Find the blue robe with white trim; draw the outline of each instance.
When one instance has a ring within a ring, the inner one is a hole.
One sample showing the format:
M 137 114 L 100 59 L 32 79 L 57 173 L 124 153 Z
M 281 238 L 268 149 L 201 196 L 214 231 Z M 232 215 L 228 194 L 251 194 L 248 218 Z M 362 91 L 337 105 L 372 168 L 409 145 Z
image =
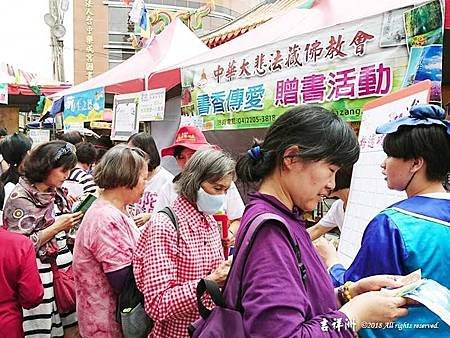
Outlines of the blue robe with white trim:
M 360 249 L 354 261 L 347 270 L 340 264 L 331 267 L 330 274 L 336 287 L 347 281 L 356 281 L 365 277 L 381 274 L 387 274 L 406 275 L 420 268 L 423 278 L 432 279 L 450 289 L 450 199 L 444 199 L 422 196 L 415 196 L 399 202 L 384 210 L 371 221 L 364 232 Z M 420 307 L 410 307 L 408 316 L 401 318 L 394 323 L 394 327 L 374 330 L 361 330 L 360 337 L 450 337 L 450 327 L 431 311 L 421 305 Z M 437 324 L 438 328 L 417 328 L 421 323 L 430 324 Z

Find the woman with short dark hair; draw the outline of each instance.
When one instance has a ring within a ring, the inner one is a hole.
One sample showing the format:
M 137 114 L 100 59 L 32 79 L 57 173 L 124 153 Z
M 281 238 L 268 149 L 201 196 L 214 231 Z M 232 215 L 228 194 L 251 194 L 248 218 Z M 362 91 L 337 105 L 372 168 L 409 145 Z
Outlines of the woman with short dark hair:
M 20 177 L 19 168 L 23 160 L 32 147 L 32 140 L 24 134 L 20 133 L 15 133 L 5 137 L 1 142 L 1 148 L 4 161 L 9 164 L 9 168 L 1 175 L 0 179 L 4 186 L 5 192 L 4 201 L 6 201 L 17 183 L 18 183 Z M 2 207 L 5 203 L 1 203 Z
M 97 150 L 94 145 L 88 142 L 81 142 L 76 145 L 77 164 L 71 171 L 69 176 L 64 185 L 68 192 L 69 197 L 75 200 L 81 199 L 88 194 L 92 194 L 96 195 L 98 188 L 92 176 L 89 172 L 97 157 Z
M 256 183 L 259 191 L 249 195 L 250 200 L 243 215 L 236 242 L 242 243 L 243 237 L 257 216 L 267 215 L 259 228 L 248 254 L 241 279 L 232 283 L 240 283 L 241 293 L 240 301 L 245 335 L 251 337 L 353 337 L 363 321 L 389 321 L 407 312 L 398 308 L 406 303 L 402 298 L 386 297 L 379 292 L 356 295 L 367 290 L 377 290 L 386 285 L 393 286 L 394 282 L 386 276 L 355 283 L 355 287 L 339 292 L 340 300 L 336 295 L 326 270 L 311 241 L 305 226 L 303 212 L 313 210 L 322 197 L 328 195 L 335 185 L 335 174 L 342 166 L 351 166 L 359 157 L 359 148 L 355 134 L 347 124 L 335 114 L 321 107 L 301 106 L 282 114 L 268 130 L 264 142 L 256 142 L 237 163 L 237 176 L 245 183 Z M 277 222 L 282 222 L 288 228 L 299 248 L 301 261 L 282 226 Z M 223 294 L 227 295 L 227 289 L 231 280 L 228 281 Z M 340 323 L 339 328 L 332 328 L 333 323 Z M 272 219 L 272 214 L 284 221 Z M 337 302 L 348 302 L 341 307 Z
M 122 337 L 120 324 L 116 322 L 115 312 L 117 304 L 117 296 L 123 288 L 124 283 L 132 272 L 131 262 L 133 252 L 140 234 L 139 230 L 127 210 L 127 206 L 137 202 L 143 193 L 148 170 L 145 153 L 139 149 L 120 145 L 110 149 L 102 158 L 95 168 L 94 173 L 94 179 L 96 183 L 102 190 L 99 197 L 92 205 L 86 213 L 77 234 L 74 250 L 74 261 L 73 265 L 77 300 L 77 310 L 81 337 Z
M 71 214 L 71 208 L 63 192 L 60 188 L 76 161 L 74 146 L 63 141 L 54 141 L 40 144 L 28 154 L 22 164 L 24 176 L 20 178 L 5 205 L 3 215 L 4 225 L 8 230 L 28 236 L 33 242 L 37 255 L 37 263 L 41 279 L 45 289 L 43 304 L 29 310 L 24 310 L 24 336 L 33 335 L 37 332 L 50 336 L 58 336 L 77 332 L 77 321 L 75 312 L 60 313 L 54 298 L 53 283 L 53 274 L 51 270 L 51 264 L 56 261 L 57 269 L 68 269 L 72 263 L 72 255 L 66 244 L 66 232 L 79 222 L 82 213 Z
M 446 113 L 441 107 L 429 104 L 412 106 L 409 116 L 390 122 L 377 128 L 377 133 L 386 134 L 383 144 L 383 149 L 387 155 L 381 166 L 388 188 L 398 191 L 405 191 L 408 198 L 396 203 L 382 211 L 370 222 L 365 230 L 361 243 L 361 247 L 351 266 L 346 271 L 341 264 L 334 264 L 329 271 L 337 284 L 379 274 L 394 274 L 405 275 L 420 269 L 423 278 L 434 280 L 450 289 L 450 271 L 448 263 L 450 248 L 450 197 L 441 184 L 450 169 L 450 122 L 445 120 Z M 403 318 L 390 329 L 374 330 L 362 330 L 361 337 L 450 337 L 450 326 L 426 307 L 418 307 L 410 310 L 410 314 Z M 425 326 L 419 330 L 410 330 L 398 331 L 396 327 L 404 327 L 410 323 L 436 323 L 438 329 Z
M 129 146 L 137 147 L 145 152 L 148 156 L 148 176 L 145 190 L 139 202 L 132 206 L 134 209 L 134 219 L 137 225 L 140 226 L 144 225 L 150 218 L 155 206 L 161 188 L 167 183 L 172 181 L 174 176 L 160 165 L 161 159 L 153 137 L 148 133 L 143 132 L 132 135 L 127 142 Z
M 150 337 L 171 338 L 188 337 L 188 325 L 200 316 L 196 304 L 196 286 L 201 278 L 207 278 L 223 285 L 231 262 L 224 260 L 219 228 L 212 215 L 221 208 L 225 200 L 225 193 L 229 188 L 234 177 L 234 161 L 222 151 L 213 149 L 199 150 L 191 157 L 177 182 L 178 198 L 170 205 L 178 220 L 177 228 L 166 214 L 158 213 L 150 220 L 139 241 L 133 260 L 133 265 L 137 286 L 144 295 L 146 313 L 156 322 Z

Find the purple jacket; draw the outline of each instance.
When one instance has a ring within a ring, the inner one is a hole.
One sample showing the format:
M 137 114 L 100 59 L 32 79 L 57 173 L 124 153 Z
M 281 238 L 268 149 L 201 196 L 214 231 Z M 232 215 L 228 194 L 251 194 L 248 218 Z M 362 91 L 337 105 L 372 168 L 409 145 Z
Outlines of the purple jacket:
M 307 279 L 304 285 L 301 279 L 294 252 L 287 237 L 281 229 L 275 225 L 271 226 L 270 221 L 259 231 L 246 263 L 242 279 L 243 295 L 242 300 L 244 324 L 246 336 L 253 337 L 355 337 L 346 316 L 339 311 L 331 280 L 320 258 L 317 254 L 306 230 L 300 210 L 290 211 L 282 203 L 272 196 L 254 192 L 250 197 L 250 201 L 241 220 L 241 226 L 237 236 L 239 242 L 243 230 L 256 215 L 268 212 L 276 214 L 285 219 L 299 244 L 302 256 L 302 260 L 307 270 Z

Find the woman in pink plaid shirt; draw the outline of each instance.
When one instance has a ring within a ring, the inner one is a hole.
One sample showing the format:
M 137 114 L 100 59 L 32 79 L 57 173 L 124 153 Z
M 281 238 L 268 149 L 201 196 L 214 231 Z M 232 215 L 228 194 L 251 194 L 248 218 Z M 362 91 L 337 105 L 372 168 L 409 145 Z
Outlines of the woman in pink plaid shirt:
M 133 260 L 133 265 L 137 286 L 144 293 L 146 311 L 156 323 L 149 337 L 175 338 L 180 337 L 189 337 L 187 327 L 199 317 L 196 300 L 196 287 L 201 278 L 210 279 L 222 285 L 229 271 L 230 261 L 224 261 L 220 230 L 212 215 L 221 209 L 228 189 L 234 177 L 234 161 L 222 151 L 209 148 L 197 151 L 191 158 L 177 183 L 179 196 L 171 206 L 178 219 L 178 231 L 166 214 L 158 213 L 149 223 L 139 240 Z

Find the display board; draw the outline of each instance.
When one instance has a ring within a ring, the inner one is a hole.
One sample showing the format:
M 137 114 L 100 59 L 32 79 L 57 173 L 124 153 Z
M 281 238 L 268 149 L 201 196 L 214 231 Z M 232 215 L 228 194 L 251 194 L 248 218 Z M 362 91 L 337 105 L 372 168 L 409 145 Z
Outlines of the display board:
M 380 166 L 386 156 L 382 147 L 384 136 L 375 133 L 377 126 L 408 115 L 410 108 L 417 103 L 428 103 L 432 86 L 431 81 L 425 81 L 410 86 L 385 97 L 372 101 L 364 107 L 364 113 L 358 138 L 361 150 L 360 158 L 354 166 L 350 190 L 338 252 L 341 261 L 346 268 L 350 265 L 358 252 L 361 245 L 361 241 L 365 228 L 372 218 L 385 208 L 406 197 L 405 193 L 388 189 Z
M 116 95 L 114 98 L 113 119 L 112 123 L 111 138 L 113 140 L 123 141 L 127 141 L 129 137 L 138 132 L 138 112 L 137 112 L 140 93 L 130 93 L 132 94 Z
M 290 108 L 304 104 L 316 104 L 335 112 L 349 122 L 360 121 L 364 113 L 364 107 L 368 102 L 424 80 L 432 80 L 432 101 L 441 102 L 443 24 L 441 2 L 436 0 L 428 2 L 416 7 L 408 6 L 383 13 L 311 32 L 200 64 L 189 66 L 181 69 L 182 81 L 182 102 L 181 113 L 185 120 L 192 119 L 201 120 L 204 130 L 248 129 L 269 127 L 278 117 Z

